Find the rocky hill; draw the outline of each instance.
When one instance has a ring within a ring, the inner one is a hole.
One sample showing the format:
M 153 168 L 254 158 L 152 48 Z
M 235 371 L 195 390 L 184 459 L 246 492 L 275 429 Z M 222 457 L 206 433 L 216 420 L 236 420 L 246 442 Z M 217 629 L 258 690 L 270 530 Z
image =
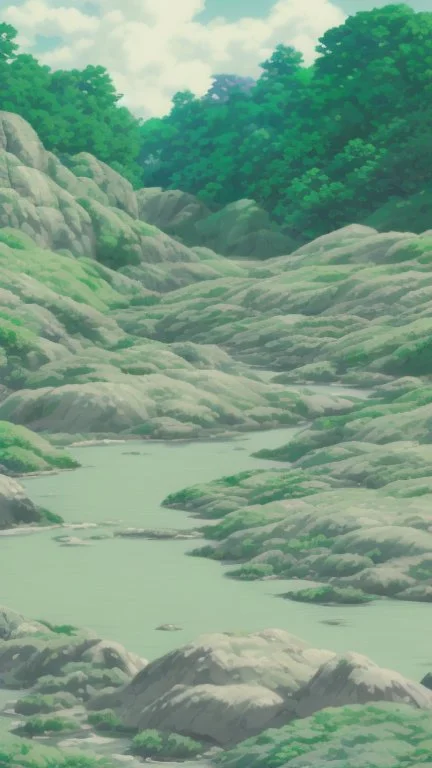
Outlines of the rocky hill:
M 1 113 L 0 145 L 3 171 L 0 207 L 0 351 L 2 443 L 0 463 L 8 474 L 73 466 L 73 462 L 22 426 L 66 444 L 91 437 L 194 438 L 298 423 L 307 427 L 293 442 L 261 457 L 289 463 L 289 467 L 239 477 L 177 494 L 166 502 L 206 517 L 220 517 L 220 522 L 206 533 L 213 541 L 204 554 L 238 562 L 237 578 L 301 577 L 328 583 L 327 590 L 296 595 L 310 601 L 349 601 L 382 595 L 408 599 L 432 600 L 430 476 L 432 245 L 431 234 L 383 233 L 357 224 L 323 237 L 291 253 L 262 262 L 229 260 L 209 249 L 207 236 L 224 251 L 223 242 L 242 243 L 252 257 L 249 235 L 259 249 L 266 223 L 252 202 L 243 201 L 215 214 L 190 195 L 156 189 L 135 192 L 126 180 L 88 154 L 68 159 L 68 168 L 44 149 L 29 125 L 15 115 Z M 366 403 L 320 391 L 320 386 L 338 382 L 375 388 Z M 261 377 L 257 367 L 273 369 L 276 378 Z M 184 245 L 200 235 L 201 247 Z
M 432 400 L 432 237 L 430 233 L 388 232 L 354 224 L 296 250 L 269 222 L 253 201 L 241 201 L 216 212 L 182 192 L 146 189 L 135 192 L 124 178 L 88 154 L 60 160 L 45 150 L 31 128 L 14 114 L 0 113 L 0 527 L 61 521 L 33 505 L 12 475 L 72 468 L 77 464 L 58 445 L 109 437 L 174 439 L 230 435 L 239 431 L 297 425 L 305 428 L 290 443 L 259 455 L 281 464 L 267 470 L 247 472 L 173 494 L 165 502 L 201 517 L 208 545 L 196 554 L 232 562 L 232 578 L 309 578 L 312 588 L 289 592 L 285 598 L 320 603 L 357 603 L 373 599 L 432 600 L 431 430 Z M 28 689 L 14 709 L 26 734 L 45 725 L 27 722 L 28 715 L 60 713 L 65 730 L 81 739 L 92 722 L 130 738 L 144 729 L 138 754 L 148 758 L 149 730 L 197 741 L 201 752 L 214 744 L 225 747 L 275 727 L 215 759 L 227 767 L 326 764 L 336 749 L 342 762 L 364 768 L 365 729 L 373 734 L 375 764 L 384 768 L 389 749 L 408 768 L 408 758 L 422 758 L 430 729 L 431 691 L 352 653 L 340 656 L 311 648 L 293 636 L 274 630 L 251 636 L 213 635 L 147 665 L 117 646 L 73 627 L 53 627 L 4 611 L 0 614 L 0 680 L 2 685 Z M 23 742 L 1 742 L 0 761 L 16 766 Z M 341 397 L 330 390 L 335 383 L 370 389 Z M 58 753 L 47 755 L 52 764 L 62 765 Z
M 14 730 L 19 734 L 30 733 L 38 713 L 42 731 L 45 714 L 46 732 L 50 730 L 49 714 L 60 722 L 56 739 L 62 745 L 67 731 L 84 745 L 92 726 L 111 738 L 110 756 L 116 757 L 117 749 L 125 749 L 125 739 L 141 733 L 141 744 L 147 743 L 148 757 L 156 756 L 157 733 L 176 734 L 178 738 L 194 739 L 203 754 L 214 746 L 231 747 L 269 727 L 280 729 L 260 742 L 269 749 L 274 740 L 283 739 L 289 731 L 287 724 L 293 722 L 291 733 L 301 731 L 303 719 L 319 711 L 316 720 L 305 719 L 303 729 L 315 730 L 314 722 L 329 723 L 329 733 L 337 729 L 330 727 L 331 720 L 343 722 L 352 710 L 352 719 L 379 726 L 388 711 L 390 724 L 405 711 L 407 718 L 427 726 L 432 717 L 432 692 L 424 686 L 408 680 L 394 672 L 379 668 L 368 659 L 353 652 L 340 656 L 328 651 L 314 649 L 300 639 L 282 630 L 266 630 L 252 635 L 232 634 L 208 635 L 149 664 L 118 645 L 73 627 L 55 627 L 31 620 L 4 608 L 0 612 L 0 685 L 11 689 L 8 711 L 15 714 Z M 254 749 L 255 742 L 251 740 L 216 759 L 227 765 L 244 751 Z M 116 735 L 123 734 L 123 744 L 116 743 Z M 26 690 L 20 697 L 17 691 L 19 687 Z M 325 747 L 327 739 L 324 732 L 322 738 Z M 10 737 L 4 737 L 7 748 Z
M 166 438 L 200 437 L 210 433 L 226 433 L 233 429 L 256 429 L 294 423 L 304 419 L 303 397 L 281 385 L 266 385 L 253 372 L 216 346 L 184 342 L 165 344 L 142 334 L 139 321 L 133 330 L 123 330 L 114 314 L 136 310 L 144 323 L 147 309 L 155 307 L 163 300 L 161 292 L 202 281 L 209 285 L 220 276 L 247 276 L 247 270 L 207 249 L 191 249 L 140 218 L 151 208 L 154 190 L 135 193 L 128 181 L 88 154 L 69 159 L 68 169 L 44 149 L 29 125 L 15 114 L 0 114 L 0 158 L 2 166 L 0 210 L 0 373 L 3 386 L 0 401 L 0 419 L 43 432 L 70 435 L 64 441 L 90 435 L 123 435 Z M 194 205 L 179 192 L 174 207 L 153 219 L 194 218 Z M 3 457 L 3 464 L 13 471 L 43 469 L 32 461 L 18 460 L 16 447 L 13 456 Z M 348 406 L 335 401 L 334 413 Z

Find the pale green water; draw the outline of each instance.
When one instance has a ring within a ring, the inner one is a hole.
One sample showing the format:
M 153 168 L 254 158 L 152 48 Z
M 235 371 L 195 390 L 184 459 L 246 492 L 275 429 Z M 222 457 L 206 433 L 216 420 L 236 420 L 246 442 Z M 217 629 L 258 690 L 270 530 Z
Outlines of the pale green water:
M 376 662 L 418 680 L 432 667 L 431 633 L 432 615 L 430 605 L 384 601 L 368 606 L 341 608 L 328 608 L 284 601 L 274 596 L 287 590 L 288 582 L 243 583 L 224 578 L 222 566 L 216 562 L 184 556 L 197 542 L 112 539 L 92 542 L 88 547 L 62 547 L 53 540 L 57 530 L 40 532 L 33 535 L 1 538 L 0 583 L 0 602 L 35 618 L 90 627 L 104 637 L 119 641 L 129 649 L 149 658 L 154 658 L 204 633 L 219 631 L 255 631 L 270 627 L 281 627 L 301 637 L 318 647 L 341 651 L 354 650 L 369 656 Z M 61 514 L 68 522 L 122 520 L 122 526 L 191 528 L 196 522 L 180 511 L 164 509 L 159 504 L 168 493 L 199 481 L 203 482 L 249 468 L 269 468 L 272 464 L 251 458 L 248 453 L 264 447 L 271 448 L 288 441 L 294 429 L 246 435 L 239 441 L 180 444 L 138 443 L 76 449 L 72 451 L 84 466 L 79 471 L 28 479 L 23 482 L 33 500 Z M 184 630 L 176 633 L 157 632 L 154 628 L 163 623 L 179 624 Z M 344 619 L 347 627 L 328 626 L 321 623 L 323 619 Z M 70 535 L 85 536 L 89 532 L 70 531 Z M 126 455 L 129 450 L 141 451 L 141 455 Z

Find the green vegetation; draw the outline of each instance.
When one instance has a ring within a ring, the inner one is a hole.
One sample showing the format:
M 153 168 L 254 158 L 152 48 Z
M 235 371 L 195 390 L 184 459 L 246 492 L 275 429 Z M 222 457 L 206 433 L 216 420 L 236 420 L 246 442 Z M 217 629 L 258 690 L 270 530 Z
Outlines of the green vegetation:
M 197 756 L 203 752 L 204 748 L 202 744 L 190 738 L 173 733 L 167 733 L 154 730 L 145 730 L 137 735 L 133 740 L 131 749 L 132 753 L 144 758 L 158 758 L 164 760 L 182 760 L 191 759 Z
M 271 564 L 261 563 L 248 563 L 237 569 L 229 572 L 229 576 L 238 580 L 249 581 L 259 580 L 274 575 L 274 569 Z
M 44 508 L 38 508 L 39 518 L 40 523 L 47 526 L 56 525 L 60 525 L 64 523 L 64 519 L 58 514 Z
M 48 441 L 24 427 L 0 420 L 0 464 L 12 472 L 20 474 L 45 471 L 52 469 L 70 469 L 79 467 L 79 463 L 63 451 L 53 448 Z M 48 512 L 44 512 L 47 522 L 61 522 L 58 517 Z
M 245 93 L 236 88 L 222 104 L 206 99 L 197 99 L 189 91 L 176 95 L 170 117 L 143 123 L 143 151 L 158 161 L 148 168 L 145 185 L 177 187 L 196 194 L 205 202 L 224 204 L 240 198 L 252 198 L 258 201 L 296 237 L 308 239 L 354 220 L 364 219 L 392 199 L 394 214 L 389 210 L 375 221 L 393 229 L 405 199 L 429 186 L 431 155 L 426 151 L 429 113 L 424 61 L 431 55 L 431 36 L 424 33 L 432 28 L 432 13 L 415 13 L 408 5 L 393 4 L 386 7 L 355 14 L 339 27 L 328 30 L 318 43 L 318 58 L 313 67 L 304 67 L 300 53 L 281 44 L 262 66 L 262 75 L 254 87 Z M 228 135 L 237 152 L 226 154 Z M 415 217 L 406 228 L 413 231 Z M 425 230 L 424 219 L 424 214 L 418 225 Z M 193 154 L 199 141 L 200 154 Z
M 32 716 L 23 725 L 19 727 L 18 731 L 24 735 L 31 737 L 41 736 L 47 734 L 52 734 L 78 730 L 79 727 L 76 721 L 62 717 L 49 717 L 45 718 L 38 716 Z
M 134 118 L 127 109 L 118 105 L 120 97 L 116 92 L 108 73 L 102 66 L 88 66 L 81 70 L 51 70 L 37 61 L 33 56 L 19 53 L 15 40 L 17 33 L 12 26 L 2 23 L 0 27 L 0 77 L 2 84 L 0 109 L 16 112 L 29 122 L 39 134 L 46 147 L 63 157 L 83 152 L 91 152 L 134 181 L 139 176 L 137 160 L 140 149 L 140 121 Z M 85 175 L 85 166 L 80 169 L 81 174 Z
M 131 729 L 125 727 L 115 713 L 111 710 L 107 709 L 91 713 L 88 716 L 88 722 L 97 732 L 107 732 L 113 734 L 124 733 L 131 733 Z
M 15 704 L 15 712 L 26 716 L 39 715 L 51 713 L 59 710 L 68 709 L 74 706 L 76 699 L 71 694 L 63 693 L 53 695 L 33 694 L 22 698 Z
M 78 176 L 90 176 L 84 156 L 69 161 L 70 156 L 90 151 L 139 186 L 179 189 L 190 192 L 215 209 L 240 199 L 256 200 L 293 239 L 304 241 L 355 220 L 366 220 L 383 230 L 401 226 L 412 231 L 428 230 L 431 192 L 432 155 L 429 150 L 429 128 L 431 117 L 428 74 L 424 62 L 430 60 L 432 48 L 432 12 L 416 12 L 405 4 L 394 4 L 350 16 L 341 26 L 328 30 L 319 41 L 315 65 L 306 68 L 298 51 L 280 44 L 263 64 L 259 80 L 245 89 L 234 76 L 222 100 L 212 99 L 226 76 L 218 75 L 208 95 L 198 99 L 189 90 L 175 94 L 170 115 L 141 122 L 121 106 L 108 71 L 99 66 L 54 71 L 18 50 L 15 29 L 6 23 L 0 25 L 0 108 L 19 113 L 35 128 L 47 148 L 58 154 Z M 108 264 L 129 263 L 131 251 L 108 234 L 102 242 Z M 202 240 L 217 223 L 218 210 L 203 226 Z M 240 215 L 256 216 L 253 202 Z M 258 225 L 267 227 L 264 211 Z M 11 247 L 20 248 L 12 238 Z
M 62 635 L 72 636 L 78 634 L 78 628 L 71 625 L 54 625 L 49 622 L 45 620 L 38 620 L 39 623 L 45 626 L 52 632 Z
M 283 595 L 284 598 L 300 602 L 328 605 L 338 604 L 345 605 L 353 605 L 371 602 L 374 598 L 364 593 L 360 590 L 351 587 L 341 588 L 324 585 L 318 587 L 289 591 Z
M 113 768 L 113 764 L 109 761 L 82 752 L 74 753 L 56 749 L 22 739 L 17 739 L 8 735 L 2 735 L 0 746 L 0 765 L 5 768 Z
M 283 768 L 296 765 L 308 765 L 326 768 L 335 764 L 360 768 L 408 768 L 415 766 L 430 766 L 432 717 L 430 713 L 403 705 L 383 703 L 370 706 L 350 706 L 323 710 L 308 718 L 296 721 L 278 730 L 269 730 L 236 746 L 233 750 L 218 755 L 215 759 L 216 764 L 228 768 Z

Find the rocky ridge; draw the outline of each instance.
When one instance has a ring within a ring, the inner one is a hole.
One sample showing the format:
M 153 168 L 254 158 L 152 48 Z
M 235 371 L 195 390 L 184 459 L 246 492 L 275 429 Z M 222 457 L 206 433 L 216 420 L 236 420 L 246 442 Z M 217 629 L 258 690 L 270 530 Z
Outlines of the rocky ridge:
M 340 712 L 354 704 L 382 706 L 388 701 L 396 706 L 409 704 L 408 711 L 420 710 L 432 717 L 432 692 L 422 685 L 412 682 L 393 672 L 379 668 L 366 658 L 353 653 L 340 656 L 328 651 L 318 650 L 283 630 L 267 630 L 252 635 L 232 634 L 207 635 L 149 664 L 115 644 L 73 627 L 56 627 L 40 622 L 34 622 L 4 608 L 0 612 L 0 686 L 15 689 L 15 704 L 8 703 L 21 718 L 20 730 L 24 730 L 34 711 L 54 712 L 58 718 L 66 713 L 85 744 L 85 722 L 116 723 L 117 730 L 130 737 L 139 732 L 175 733 L 200 740 L 203 752 L 215 745 L 226 748 L 253 736 L 268 727 L 282 728 L 322 710 Z M 17 699 L 16 688 L 25 688 L 25 696 Z M 108 730 L 108 736 L 114 739 L 116 735 Z
M 166 344 L 142 335 L 139 328 L 124 331 L 114 314 L 136 309 L 145 317 L 144 308 L 158 305 L 162 292 L 200 281 L 211 283 L 222 275 L 246 275 L 248 270 L 206 249 L 193 250 L 139 218 L 144 209 L 144 191 L 136 194 L 127 180 L 88 154 L 68 159 L 68 168 L 44 149 L 33 129 L 17 115 L 0 113 L 0 160 L 1 164 L 0 235 L 0 374 L 3 386 L 0 401 L 0 419 L 47 433 L 55 433 L 65 442 L 121 435 L 158 438 L 194 438 L 241 429 L 267 428 L 304 421 L 303 395 L 282 385 L 265 384 L 256 375 L 217 346 L 182 342 Z M 3 462 L 10 471 L 44 469 L 24 460 Z M 351 405 L 347 399 L 322 406 L 326 412 L 341 412 Z

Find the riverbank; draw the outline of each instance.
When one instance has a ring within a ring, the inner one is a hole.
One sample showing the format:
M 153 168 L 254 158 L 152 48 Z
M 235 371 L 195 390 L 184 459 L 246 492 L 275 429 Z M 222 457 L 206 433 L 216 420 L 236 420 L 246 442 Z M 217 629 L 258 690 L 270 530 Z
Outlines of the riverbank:
M 24 488 L 36 502 L 57 509 L 69 524 L 92 523 L 97 528 L 39 530 L 36 541 L 32 535 L 3 537 L 0 567 L 1 601 L 26 614 L 44 616 L 53 623 L 88 626 L 102 636 L 115 640 L 150 660 L 203 633 L 218 631 L 258 631 L 274 625 L 301 636 L 313 644 L 344 652 L 354 647 L 381 665 L 391 667 L 419 681 L 430 666 L 428 638 L 429 605 L 403 604 L 391 600 L 366 606 L 328 608 L 280 600 L 279 594 L 306 584 L 298 580 L 266 581 L 258 583 L 238 582 L 223 578 L 229 567 L 216 562 L 186 556 L 200 541 L 127 539 L 113 538 L 115 530 L 126 527 L 193 530 L 198 521 L 177 510 L 160 506 L 165 494 L 199 478 L 211 480 L 220 474 L 267 468 L 270 462 L 249 456 L 258 448 L 275 446 L 295 436 L 295 430 L 273 432 L 250 434 L 235 441 L 179 444 L 145 443 L 136 455 L 129 455 L 122 444 L 74 449 L 72 454 L 84 466 L 74 473 L 23 479 Z M 88 546 L 63 546 L 55 539 L 60 533 L 84 540 Z M 178 633 L 160 632 L 155 628 L 166 623 L 182 627 Z M 32 579 L 31 593 L 26 586 L 28 573 Z M 415 651 L 412 644 L 413 631 L 417 638 Z
M 269 728 L 280 728 L 292 723 L 295 729 L 301 720 L 330 707 L 335 707 L 343 718 L 345 708 L 360 704 L 360 717 L 370 710 L 379 723 L 381 708 L 387 704 L 408 706 L 408 718 L 412 710 L 424 710 L 431 718 L 432 692 L 426 685 L 418 684 L 389 669 L 379 667 L 366 657 L 354 652 L 339 654 L 312 646 L 297 636 L 278 629 L 268 629 L 256 633 L 230 632 L 207 634 L 151 662 L 130 653 L 123 647 L 86 630 L 68 625 L 56 626 L 0 608 L 0 720 L 2 765 L 17 765 L 13 755 L 39 755 L 39 760 L 26 759 L 23 764 L 31 768 L 52 764 L 63 768 L 95 768 L 93 753 L 109 757 L 109 764 L 121 764 L 125 759 L 135 766 L 134 757 L 173 760 L 196 756 L 217 764 L 226 751 Z M 75 762 L 66 751 L 72 748 L 77 750 Z M 49 746 L 57 748 L 60 752 L 45 750 Z

